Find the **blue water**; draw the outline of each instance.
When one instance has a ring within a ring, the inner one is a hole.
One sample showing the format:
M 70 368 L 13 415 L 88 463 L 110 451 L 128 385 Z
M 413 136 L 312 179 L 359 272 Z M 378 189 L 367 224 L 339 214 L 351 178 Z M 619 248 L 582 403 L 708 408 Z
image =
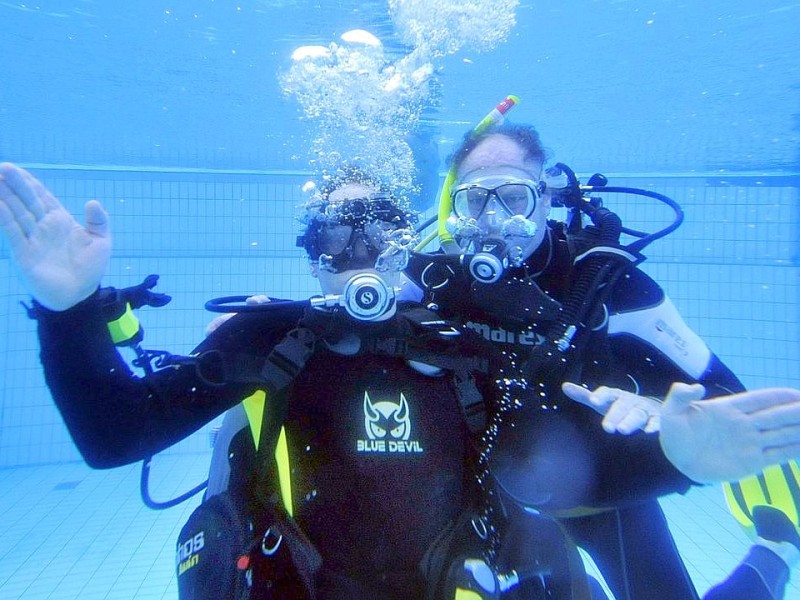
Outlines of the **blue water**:
M 31 3 L 0 1 L 0 158 L 29 166 L 77 216 L 87 198 L 100 198 L 111 214 L 116 250 L 106 284 L 124 288 L 155 272 L 174 300 L 167 309 L 142 311 L 148 346 L 186 352 L 200 339 L 211 316 L 201 306 L 209 296 L 263 292 L 302 299 L 317 290 L 294 243 L 300 186 L 316 172 L 308 151 L 318 124 L 302 117 L 297 98 L 282 93 L 278 75 L 291 67 L 291 52 L 301 45 L 328 45 L 349 29 L 366 29 L 382 40 L 388 60 L 398 60 L 412 50 L 389 19 L 388 2 L 201 1 L 187 7 L 148 2 L 50 1 Z M 536 123 L 555 160 L 570 164 L 583 178 L 600 170 L 616 185 L 633 185 L 668 194 L 684 206 L 687 221 L 676 233 L 648 248 L 645 268 L 662 283 L 688 322 L 749 386 L 800 385 L 800 36 L 800 2 L 551 0 L 521 3 L 507 40 L 486 53 L 467 49 L 436 59 L 432 93 L 410 138 L 415 150 L 423 192 L 418 208 L 431 208 L 447 154 L 461 134 L 509 92 L 522 98 L 511 119 Z M 154 516 L 139 503 L 135 469 L 100 474 L 86 470 L 53 407 L 39 369 L 34 328 L 17 303 L 26 297 L 0 242 L 0 511 L 9 527 L 0 559 L 0 598 L 173 598 L 171 546 L 187 507 Z M 699 588 L 704 589 L 735 564 L 747 542 L 711 488 L 709 495 L 675 499 L 672 524 Z M 166 454 L 163 496 L 189 488 L 205 475 L 208 427 Z M 623 198 L 607 198 L 631 227 L 653 228 L 669 217 L 660 207 Z M 800 598 L 794 586 L 787 597 Z
M 440 61 L 440 101 L 425 114 L 437 139 L 450 140 L 509 92 L 523 99 L 516 118 L 536 122 L 551 147 L 577 170 L 636 171 L 793 170 L 800 159 L 798 148 L 798 5 L 791 1 L 678 3 L 664 0 L 616 1 L 579 0 L 571 2 L 524 2 L 517 11 L 517 24 L 506 43 L 485 54 L 465 51 Z M 292 50 L 301 45 L 330 43 L 351 28 L 369 29 L 397 52 L 402 52 L 387 16 L 387 2 L 193 2 L 191 8 L 162 3 L 94 2 L 50 2 L 0 2 L 3 27 L 0 103 L 0 152 L 20 161 L 252 168 L 306 167 L 306 156 L 293 162 L 291 156 L 304 152 L 303 124 L 297 121 L 297 105 L 280 94 L 275 72 L 287 67 Z

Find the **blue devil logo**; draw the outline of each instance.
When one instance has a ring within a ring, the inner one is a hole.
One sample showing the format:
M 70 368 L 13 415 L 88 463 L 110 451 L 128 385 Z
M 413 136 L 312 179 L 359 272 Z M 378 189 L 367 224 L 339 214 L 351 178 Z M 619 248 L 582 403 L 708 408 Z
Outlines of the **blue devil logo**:
M 367 435 L 370 440 L 379 440 L 386 439 L 408 441 L 411 434 L 411 425 L 408 404 L 404 395 L 400 394 L 400 404 L 384 401 L 372 403 L 367 392 L 365 390 L 364 403 L 365 426 Z

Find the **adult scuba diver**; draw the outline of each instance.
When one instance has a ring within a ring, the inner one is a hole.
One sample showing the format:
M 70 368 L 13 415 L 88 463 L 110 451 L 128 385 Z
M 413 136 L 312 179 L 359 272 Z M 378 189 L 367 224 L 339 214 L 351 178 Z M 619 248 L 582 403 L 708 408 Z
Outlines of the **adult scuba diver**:
M 770 465 L 769 460 L 754 461 L 752 470 L 738 470 L 725 462 L 726 452 L 709 452 L 700 468 L 685 468 L 702 454 L 697 445 L 659 442 L 659 430 L 679 405 L 696 407 L 700 398 L 742 398 L 743 385 L 683 320 L 659 285 L 637 267 L 642 247 L 680 225 L 681 211 L 669 198 L 643 190 L 606 187 L 605 177 L 597 175 L 584 187 L 566 165 L 544 172 L 546 154 L 534 127 L 496 121 L 468 133 L 454 153 L 440 201 L 437 233 L 443 254 L 414 254 L 406 273 L 425 291 L 425 304 L 482 335 L 507 357 L 498 374 L 484 456 L 485 468 L 495 479 L 506 503 L 553 516 L 595 560 L 617 598 L 697 598 L 697 594 L 675 546 L 656 497 L 685 491 L 699 482 L 735 479 Z M 789 570 L 782 558 L 796 559 L 799 539 L 792 522 L 772 506 L 752 513 L 760 516 L 764 543 L 753 548 L 741 568 L 708 598 L 781 598 Z M 676 212 L 674 224 L 653 235 L 629 230 L 593 194 L 604 191 L 641 194 L 667 202 Z M 634 402 L 602 423 L 609 430 L 633 435 L 613 435 L 603 431 L 597 412 L 627 398 Z M 553 205 L 567 206 L 570 215 L 565 223 L 547 219 Z M 625 247 L 619 241 L 623 232 L 641 238 Z M 660 405 L 676 381 L 671 402 Z M 787 554 L 771 553 L 775 540 Z M 788 453 L 771 460 L 782 463 L 793 455 Z M 779 390 L 774 393 L 794 397 L 794 391 Z M 592 399 L 607 398 L 592 409 Z

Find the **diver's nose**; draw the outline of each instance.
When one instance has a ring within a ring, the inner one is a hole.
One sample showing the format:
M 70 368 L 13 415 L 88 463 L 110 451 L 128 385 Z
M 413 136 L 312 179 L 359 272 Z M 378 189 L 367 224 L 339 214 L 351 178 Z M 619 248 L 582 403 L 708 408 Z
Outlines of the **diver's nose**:
M 354 258 L 364 258 L 369 256 L 369 249 L 363 235 L 358 235 L 353 243 L 352 250 Z
M 501 230 L 503 222 L 510 217 L 504 207 L 498 200 L 495 194 L 492 194 L 487 203 L 483 215 L 484 226 L 489 234 L 499 234 Z

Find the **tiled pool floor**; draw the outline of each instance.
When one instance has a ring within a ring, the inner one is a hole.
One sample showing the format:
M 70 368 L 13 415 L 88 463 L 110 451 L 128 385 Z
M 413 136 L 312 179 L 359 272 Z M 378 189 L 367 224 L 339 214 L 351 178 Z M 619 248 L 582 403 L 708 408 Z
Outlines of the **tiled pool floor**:
M 2 528 L 0 551 L 0 598 L 7 600 L 102 600 L 177 600 L 177 590 L 174 572 L 174 545 L 180 528 L 199 500 L 199 496 L 183 504 L 165 511 L 154 511 L 143 505 L 139 493 L 140 464 L 107 471 L 93 471 L 80 462 L 53 466 L 25 467 L 0 470 L 0 521 Z M 675 537 L 700 592 L 724 578 L 746 552 L 749 541 L 727 512 L 719 487 L 692 490 L 686 497 L 669 497 L 664 503 Z M 191 488 L 206 477 L 209 458 L 207 454 L 188 455 L 158 456 L 153 461 L 151 491 L 156 500 L 166 500 Z M 786 597 L 790 600 L 800 600 L 800 576 L 795 574 Z

